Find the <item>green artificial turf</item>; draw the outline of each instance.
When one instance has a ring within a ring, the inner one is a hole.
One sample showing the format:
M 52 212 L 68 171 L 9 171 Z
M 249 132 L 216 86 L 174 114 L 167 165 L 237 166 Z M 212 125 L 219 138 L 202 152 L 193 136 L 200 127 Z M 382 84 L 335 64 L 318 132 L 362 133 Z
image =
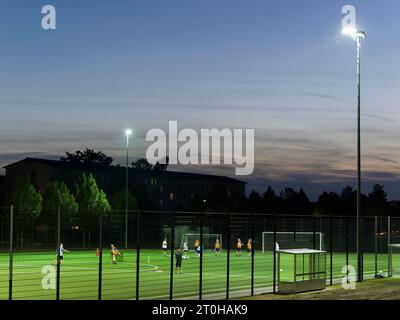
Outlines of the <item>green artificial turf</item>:
M 57 268 L 54 262 L 55 252 L 34 252 L 30 253 L 15 253 L 13 261 L 13 299 L 56 299 L 56 289 L 44 289 L 42 283 L 47 284 L 45 271 L 53 271 Z M 98 299 L 98 285 L 99 265 L 95 250 L 92 251 L 72 251 L 66 254 L 61 268 L 60 287 L 60 299 Z M 160 250 L 141 250 L 139 274 L 139 299 L 169 299 L 170 289 L 170 269 L 171 259 L 169 255 L 165 256 Z M 108 251 L 104 252 L 103 259 L 102 282 L 102 299 L 136 299 L 136 250 L 124 251 L 124 262 L 113 265 Z M 227 254 L 223 251 L 217 258 L 212 251 L 204 252 L 203 267 L 203 298 L 211 297 L 223 299 L 226 295 L 227 279 Z M 199 294 L 199 259 L 195 253 L 189 253 L 189 259 L 183 259 L 183 274 L 173 274 L 173 295 L 174 299 L 184 298 L 197 299 Z M 236 257 L 232 250 L 230 259 L 229 288 L 231 297 L 250 296 L 251 280 L 251 258 L 244 251 L 241 257 Z M 273 253 L 263 253 L 256 251 L 254 259 L 254 288 L 260 292 L 266 292 L 271 288 L 273 281 Z M 0 254 L 0 299 L 8 299 L 9 275 L 8 254 Z M 342 253 L 333 253 L 333 278 L 338 279 L 343 277 L 342 269 L 346 262 L 346 255 Z M 364 254 L 364 276 L 372 276 L 375 272 L 375 254 Z M 388 266 L 387 255 L 381 253 L 378 257 L 378 269 L 387 272 Z M 291 277 L 291 262 L 287 260 L 285 270 L 280 271 L 283 277 Z M 353 252 L 349 257 L 349 264 L 356 267 L 356 256 Z M 330 255 L 327 253 L 327 271 L 329 280 L 330 264 Z M 394 264 L 398 262 L 400 258 L 394 257 Z

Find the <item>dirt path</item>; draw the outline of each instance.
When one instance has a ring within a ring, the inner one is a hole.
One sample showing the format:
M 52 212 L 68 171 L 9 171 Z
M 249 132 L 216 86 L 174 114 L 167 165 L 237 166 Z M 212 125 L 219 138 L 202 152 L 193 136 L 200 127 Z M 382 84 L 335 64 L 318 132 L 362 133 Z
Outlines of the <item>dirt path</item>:
M 320 292 L 306 293 L 294 295 L 275 295 L 271 294 L 247 298 L 244 300 L 400 300 L 400 279 L 389 278 L 391 279 L 370 280 L 361 283 L 360 285 L 358 282 L 355 290 L 345 290 L 339 285 L 329 287 L 325 290 Z

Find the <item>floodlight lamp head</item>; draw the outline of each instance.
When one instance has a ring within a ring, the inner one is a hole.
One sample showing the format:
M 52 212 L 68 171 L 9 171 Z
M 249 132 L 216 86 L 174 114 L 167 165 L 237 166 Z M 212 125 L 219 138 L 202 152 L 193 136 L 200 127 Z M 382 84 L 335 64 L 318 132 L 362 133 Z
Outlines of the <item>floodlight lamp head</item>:
M 356 40 L 357 38 L 361 39 L 365 39 L 366 37 L 366 33 L 363 31 L 356 31 L 356 32 L 353 36 Z
M 359 39 L 361 40 L 366 38 L 366 33 L 363 31 L 358 30 L 352 27 L 350 27 L 342 29 L 342 33 L 346 35 L 350 36 L 355 40 Z
M 132 130 L 130 129 L 126 129 L 125 131 L 125 135 L 128 136 L 132 135 Z

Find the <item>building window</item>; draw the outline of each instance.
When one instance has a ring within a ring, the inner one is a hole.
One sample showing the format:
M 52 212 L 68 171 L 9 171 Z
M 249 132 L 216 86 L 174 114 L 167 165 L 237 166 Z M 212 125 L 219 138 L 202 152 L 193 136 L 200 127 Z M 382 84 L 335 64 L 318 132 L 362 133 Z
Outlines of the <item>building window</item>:
M 160 185 L 160 192 L 163 192 L 163 185 Z
M 171 201 L 172 201 L 176 198 L 175 197 L 174 193 L 170 193 L 169 196 Z
M 160 206 L 163 206 L 163 199 L 160 199 Z
M 36 173 L 35 172 L 31 172 L 30 179 L 32 184 L 35 184 L 36 182 Z

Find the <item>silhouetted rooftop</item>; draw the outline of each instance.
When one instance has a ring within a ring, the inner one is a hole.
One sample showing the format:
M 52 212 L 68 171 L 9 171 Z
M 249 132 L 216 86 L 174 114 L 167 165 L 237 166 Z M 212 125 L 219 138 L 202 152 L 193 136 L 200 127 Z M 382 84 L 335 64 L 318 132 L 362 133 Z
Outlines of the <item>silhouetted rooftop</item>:
M 34 162 L 42 164 L 50 167 L 70 169 L 85 170 L 100 170 L 104 171 L 117 170 L 125 170 L 125 166 L 114 166 L 116 165 L 107 166 L 100 164 L 84 163 L 55 160 L 32 158 L 28 158 L 12 163 L 3 167 L 6 169 L 10 167 L 15 166 L 21 163 L 28 162 Z M 231 182 L 247 184 L 245 183 L 247 182 L 236 179 L 223 176 L 193 173 L 182 172 L 174 171 L 162 171 L 144 170 L 129 168 L 129 171 L 134 171 L 135 174 L 140 175 L 147 175 L 150 173 L 156 176 L 166 176 L 172 178 L 183 178 L 203 180 L 209 180 L 225 182 Z

